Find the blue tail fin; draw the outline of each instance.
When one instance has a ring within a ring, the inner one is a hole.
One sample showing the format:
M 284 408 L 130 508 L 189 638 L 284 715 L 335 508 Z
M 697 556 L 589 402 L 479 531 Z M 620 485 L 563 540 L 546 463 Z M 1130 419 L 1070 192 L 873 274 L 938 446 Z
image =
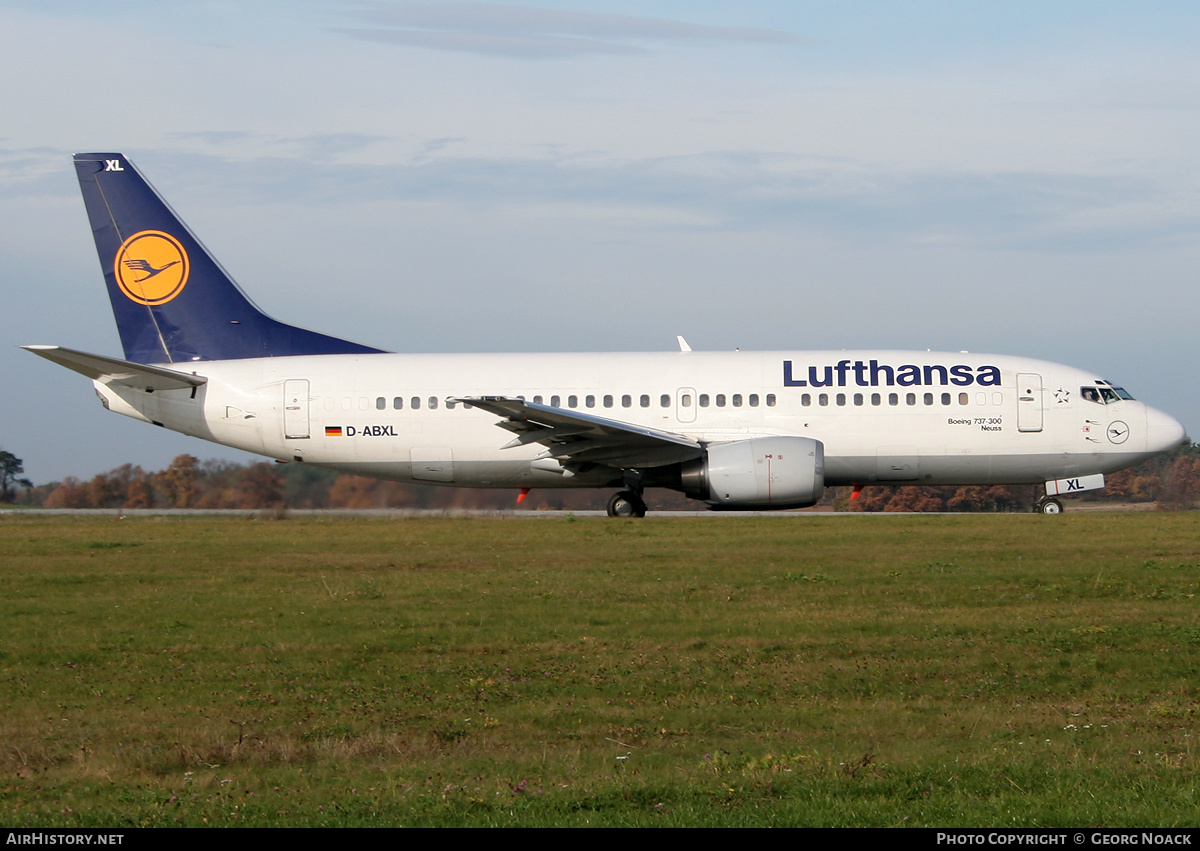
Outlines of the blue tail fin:
M 259 311 L 131 163 L 120 153 L 75 154 L 76 170 L 127 360 L 146 364 L 314 354 L 376 353 L 380 350 L 281 323 Z

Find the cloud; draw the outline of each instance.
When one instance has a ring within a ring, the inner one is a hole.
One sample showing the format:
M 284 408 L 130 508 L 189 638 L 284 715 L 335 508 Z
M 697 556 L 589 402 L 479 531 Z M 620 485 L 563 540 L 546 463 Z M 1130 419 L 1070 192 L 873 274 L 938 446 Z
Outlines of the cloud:
M 1198 241 L 1200 222 L 1191 205 L 1187 191 L 1145 175 L 876 167 L 850 158 L 823 158 L 762 151 L 719 151 L 689 156 L 624 158 L 598 153 L 587 155 L 553 153 L 538 157 L 489 157 L 454 155 L 457 138 L 432 139 L 414 148 L 405 162 L 376 163 L 339 159 L 335 153 L 374 143 L 374 136 L 272 138 L 261 156 L 154 152 L 155 174 L 187 186 L 179 191 L 201 203 L 263 205 L 450 204 L 472 209 L 594 222 L 614 233 L 678 232 L 819 234 L 844 244 L 960 246 L 986 250 L 1030 250 L 1066 253 L 1156 249 Z M 0 183 L 0 193 L 34 190 L 14 176 Z
M 238 146 L 253 141 L 253 135 L 248 131 L 212 131 L 193 131 L 172 133 L 167 135 L 168 139 L 183 142 L 195 142 L 216 147 Z
M 376 3 L 350 13 L 370 26 L 334 30 L 353 38 L 430 49 L 524 59 L 555 59 L 586 55 L 625 55 L 646 53 L 653 44 L 794 44 L 804 41 L 794 35 L 774 29 L 713 26 L 655 18 L 469 2 L 450 2 L 435 4 L 396 5 Z
M 932 245 L 1066 253 L 1156 250 L 1200 241 L 1200 221 L 1187 188 L 1146 175 L 1119 173 L 929 169 L 876 166 L 860 160 L 749 150 L 662 157 L 620 157 L 605 153 L 574 154 L 552 151 L 536 157 L 463 155 L 456 150 L 470 141 L 455 136 L 411 142 L 405 162 L 368 162 L 354 154 L 390 140 L 365 134 L 316 134 L 292 137 L 240 135 L 236 151 L 223 150 L 224 134 L 188 134 L 192 141 L 208 143 L 209 151 L 139 150 L 137 160 L 159 187 L 200 204 L 299 205 L 443 204 L 601 223 L 612 232 L 817 233 L 846 244 Z M 7 207 L 35 197 L 76 198 L 62 150 L 0 148 L 0 198 Z
M 244 155 L 248 150 L 271 148 L 277 154 L 281 152 L 296 154 L 303 160 L 316 161 L 327 161 L 336 159 L 342 155 L 360 152 L 379 142 L 388 141 L 388 137 L 358 133 L 324 133 L 290 137 L 274 135 L 254 134 L 244 131 L 200 131 L 168 134 L 167 139 L 188 143 L 197 143 L 220 152 L 228 150 L 237 150 Z
M 0 198 L 32 197 L 55 194 L 59 184 L 70 185 L 63 179 L 65 158 L 62 151 L 47 147 L 27 148 L 0 148 Z

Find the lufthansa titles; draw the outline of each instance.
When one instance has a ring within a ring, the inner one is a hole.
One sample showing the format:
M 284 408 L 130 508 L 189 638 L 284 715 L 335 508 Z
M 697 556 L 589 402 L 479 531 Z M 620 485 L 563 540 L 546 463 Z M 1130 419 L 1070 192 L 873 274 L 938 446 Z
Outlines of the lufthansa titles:
M 973 366 L 958 364 L 949 366 L 937 364 L 929 365 L 904 364 L 897 366 L 882 364 L 874 359 L 868 361 L 843 359 L 833 365 L 800 367 L 797 371 L 790 360 L 783 361 L 783 386 L 788 387 L 843 387 L 850 386 L 867 387 L 890 386 L 1001 386 L 1001 375 L 999 367 L 989 365 Z

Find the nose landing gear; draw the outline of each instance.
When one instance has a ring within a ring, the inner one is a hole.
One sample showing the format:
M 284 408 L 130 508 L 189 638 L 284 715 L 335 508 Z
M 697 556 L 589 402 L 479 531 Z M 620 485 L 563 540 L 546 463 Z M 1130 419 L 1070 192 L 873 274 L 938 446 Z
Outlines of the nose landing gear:
M 1063 505 L 1058 499 L 1047 497 L 1043 497 L 1036 502 L 1033 508 L 1034 512 L 1047 515 L 1055 515 L 1063 513 Z

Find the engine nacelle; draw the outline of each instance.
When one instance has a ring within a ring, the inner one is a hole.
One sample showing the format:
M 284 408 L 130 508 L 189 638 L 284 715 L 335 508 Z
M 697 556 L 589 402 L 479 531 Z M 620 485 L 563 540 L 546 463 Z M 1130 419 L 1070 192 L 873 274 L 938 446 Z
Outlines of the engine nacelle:
M 777 436 L 710 445 L 704 457 L 683 465 L 681 471 L 682 490 L 690 497 L 704 500 L 714 508 L 739 509 L 808 507 L 819 501 L 824 491 L 824 450 L 821 441 L 799 436 Z

